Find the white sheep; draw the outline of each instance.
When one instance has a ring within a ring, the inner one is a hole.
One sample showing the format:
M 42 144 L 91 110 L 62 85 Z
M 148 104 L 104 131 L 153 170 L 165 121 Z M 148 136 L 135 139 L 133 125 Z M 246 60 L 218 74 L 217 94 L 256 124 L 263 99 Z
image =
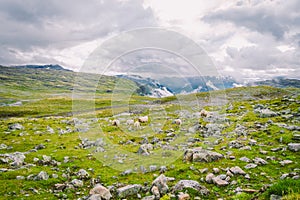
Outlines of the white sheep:
M 140 129 L 140 123 L 141 122 L 137 121 L 136 122 L 135 121 L 133 125 L 136 129 Z
M 142 116 L 144 117 L 140 117 L 139 116 L 138 121 L 142 123 L 148 122 L 148 116 Z
M 118 126 L 117 127 L 120 125 L 120 121 L 116 119 L 115 118 L 112 122 L 113 127 L 114 126 Z
M 209 116 L 209 112 L 203 109 L 200 111 L 200 116 L 203 117 L 208 117 Z
M 175 124 L 180 125 L 182 124 L 182 120 L 180 119 L 176 119 L 172 122 Z

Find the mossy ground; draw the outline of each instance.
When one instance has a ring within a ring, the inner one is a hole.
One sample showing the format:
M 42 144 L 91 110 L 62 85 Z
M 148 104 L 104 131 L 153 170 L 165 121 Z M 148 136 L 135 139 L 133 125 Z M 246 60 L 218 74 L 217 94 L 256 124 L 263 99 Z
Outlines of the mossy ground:
M 90 179 L 84 181 L 84 187 L 66 190 L 62 193 L 55 194 L 51 191 L 56 183 L 61 183 L 70 181 L 76 177 L 75 173 L 80 169 L 86 169 L 90 174 L 92 178 L 98 178 L 105 187 L 116 183 L 131 184 L 151 184 L 160 171 L 145 173 L 134 173 L 127 175 L 120 175 L 121 171 L 109 167 L 91 155 L 90 151 L 78 147 L 81 142 L 80 137 L 81 133 L 77 132 L 73 124 L 69 122 L 74 118 L 88 118 L 97 117 L 98 121 L 90 125 L 96 127 L 100 126 L 104 134 L 114 143 L 122 144 L 129 140 L 135 143 L 122 146 L 123 150 L 135 153 L 139 148 L 138 144 L 143 138 L 124 133 L 122 129 L 112 126 L 108 119 L 113 119 L 113 114 L 123 113 L 138 108 L 142 109 L 131 117 L 136 119 L 138 116 L 151 114 L 149 107 L 152 109 L 156 108 L 165 112 L 165 117 L 153 114 L 150 122 L 142 125 L 141 135 L 153 130 L 150 123 L 161 122 L 163 133 L 154 136 L 163 140 L 166 136 L 165 132 L 172 129 L 176 135 L 195 124 L 195 119 L 185 119 L 182 126 L 174 125 L 171 120 L 178 118 L 180 110 L 188 110 L 194 112 L 192 106 L 195 102 L 189 102 L 191 98 L 187 96 L 156 99 L 134 96 L 130 100 L 131 106 L 110 108 L 111 102 L 109 94 L 99 94 L 95 104 L 91 100 L 75 99 L 65 96 L 61 97 L 41 98 L 36 101 L 31 100 L 15 107 L 0 107 L 0 125 L 1 143 L 13 148 L 0 150 L 0 154 L 16 152 L 25 152 L 40 144 L 44 144 L 46 148 L 27 154 L 24 162 L 33 163 L 33 158 L 40 158 L 44 155 L 50 156 L 55 160 L 62 163 L 58 166 L 47 166 L 37 165 L 33 167 L 0 173 L 0 183 L 2 187 L 0 194 L 0 199 L 55 199 L 62 198 L 63 193 L 70 199 L 76 199 L 88 194 L 91 188 Z M 194 136 L 201 140 L 192 146 L 212 147 L 214 151 L 224 154 L 229 151 L 236 159 L 225 158 L 211 163 L 195 163 L 183 162 L 181 156 L 167 167 L 166 176 L 173 177 L 177 180 L 169 183 L 170 188 L 178 181 L 184 179 L 196 180 L 210 190 L 210 195 L 201 198 L 208 199 L 222 198 L 227 199 L 250 199 L 256 197 L 260 199 L 268 198 L 271 193 L 279 194 L 283 191 L 290 196 L 299 197 L 299 190 L 291 185 L 299 185 L 299 180 L 282 182 L 278 182 L 281 174 L 291 172 L 291 169 L 299 168 L 300 154 L 288 150 L 275 152 L 270 151 L 274 146 L 285 147 L 292 141 L 293 131 L 280 127 L 275 123 L 285 123 L 291 125 L 300 126 L 300 122 L 291 117 L 276 116 L 269 118 L 261 118 L 253 109 L 254 105 L 261 104 L 277 112 L 288 109 L 292 112 L 299 112 L 299 96 L 296 95 L 295 101 L 286 101 L 284 95 L 290 95 L 289 91 L 266 87 L 259 87 L 255 88 L 238 88 L 214 93 L 215 96 L 226 94 L 228 104 L 220 106 L 214 106 L 209 101 L 210 93 L 202 93 L 196 95 L 200 107 L 212 111 L 217 111 L 221 114 L 226 114 L 229 121 L 222 131 L 222 139 L 217 145 L 209 145 L 218 138 L 214 137 L 204 138 L 199 132 Z M 234 176 L 231 180 L 235 180 L 238 184 L 220 187 L 204 182 L 206 174 L 202 174 L 200 170 L 207 167 L 210 173 L 213 168 L 223 169 L 239 165 L 243 170 L 246 163 L 238 159 L 244 156 L 252 159 L 259 157 L 269 161 L 268 165 L 261 165 L 254 169 L 244 170 L 251 176 L 250 181 L 242 176 Z M 250 138 L 255 139 L 259 145 L 251 146 L 252 150 L 229 149 L 221 150 L 223 146 L 228 146 L 229 141 L 239 139 L 247 146 Z M 233 191 L 237 188 L 260 190 L 265 184 L 273 184 L 277 182 L 279 183 L 263 194 L 258 192 L 251 194 L 245 193 L 237 194 Z M 51 177 L 45 181 L 28 181 L 26 177 L 31 174 L 37 174 L 44 169 Z M 237 135 L 234 130 L 238 124 L 244 126 L 248 131 L 247 139 L 243 140 L 243 136 Z M 24 126 L 24 130 L 9 131 L 9 124 L 19 123 Z M 70 116 L 73 110 L 74 101 L 83 105 L 74 116 Z M 274 122 L 263 129 L 257 129 L 256 124 L 266 124 L 270 119 Z M 289 159 L 294 162 L 286 166 L 280 166 L 279 161 Z M 72 133 L 59 134 L 60 129 L 65 130 L 69 127 Z M 201 118 L 196 123 L 205 126 L 208 122 Z M 47 125 L 55 130 L 54 134 L 48 133 Z M 8 164 L 1 163 L 0 168 L 11 168 Z M 69 157 L 71 162 L 63 163 L 65 155 Z M 191 191 L 186 191 L 193 197 L 200 195 Z M 68 172 L 72 176 L 63 178 L 62 174 Z M 24 176 L 25 180 L 16 180 L 16 176 Z M 267 160 L 268 156 L 276 156 L 275 160 Z M 50 174 L 57 174 L 59 178 L 53 178 Z M 267 155 L 261 154 L 261 150 L 267 151 Z M 161 199 L 167 199 L 172 198 L 167 195 Z M 181 104 L 178 99 L 186 101 Z M 230 104 L 232 109 L 226 110 Z M 150 135 L 149 140 L 154 138 Z

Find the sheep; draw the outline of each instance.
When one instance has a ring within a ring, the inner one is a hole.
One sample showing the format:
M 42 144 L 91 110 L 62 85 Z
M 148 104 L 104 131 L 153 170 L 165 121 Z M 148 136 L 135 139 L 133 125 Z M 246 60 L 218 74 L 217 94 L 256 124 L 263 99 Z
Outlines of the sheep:
M 180 119 L 176 119 L 172 122 L 175 124 L 180 125 L 182 124 L 182 120 Z
M 202 111 L 201 109 L 200 116 L 203 117 L 208 117 L 209 116 L 209 112 L 203 109 Z
M 140 117 L 139 116 L 138 121 L 142 123 L 148 122 L 148 116 L 142 116 L 144 117 Z
M 117 127 L 120 125 L 120 121 L 116 119 L 115 118 L 112 122 L 113 127 L 114 126 L 118 126 Z
M 137 121 L 136 122 L 135 121 L 133 125 L 136 129 L 140 129 L 140 123 L 141 122 Z

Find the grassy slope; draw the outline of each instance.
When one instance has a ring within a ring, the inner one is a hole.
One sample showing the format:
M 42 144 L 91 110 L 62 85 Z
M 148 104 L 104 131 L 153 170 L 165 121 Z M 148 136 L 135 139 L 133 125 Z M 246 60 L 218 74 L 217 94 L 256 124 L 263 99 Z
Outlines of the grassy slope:
M 6 153 L 18 151 L 23 152 L 33 148 L 37 145 L 43 143 L 47 148 L 26 155 L 26 163 L 33 163 L 33 157 L 40 158 L 44 155 L 50 155 L 54 159 L 62 163 L 57 169 L 53 166 L 38 166 L 8 172 L 0 173 L 0 184 L 3 188 L 0 192 L 0 199 L 57 199 L 62 193 L 54 194 L 48 190 L 53 188 L 55 183 L 63 183 L 76 178 L 75 173 L 82 168 L 87 170 L 93 167 L 93 172 L 89 171 L 91 177 L 100 179 L 101 183 L 108 186 L 117 182 L 124 183 L 150 183 L 158 172 L 142 174 L 120 175 L 120 171 L 107 167 L 90 155 L 88 151 L 76 147 L 80 143 L 78 131 L 62 135 L 58 134 L 59 129 L 75 128 L 66 122 L 72 118 L 64 115 L 72 110 L 72 99 L 66 95 L 70 93 L 70 89 L 67 84 L 58 89 L 38 84 L 39 80 L 29 79 L 27 87 L 20 87 L 24 82 L 15 85 L 7 82 L 1 91 L 5 102 L 27 99 L 31 100 L 19 107 L 0 107 L 1 118 L 0 125 L 1 142 L 14 148 L 7 150 L 1 149 L 0 153 Z M 283 96 L 297 92 L 297 90 L 285 90 L 268 87 L 250 87 L 248 88 L 237 88 L 224 91 L 197 94 L 196 99 L 209 110 L 217 109 L 221 112 L 230 114 L 230 125 L 223 130 L 224 136 L 222 142 L 212 148 L 216 151 L 225 154 L 221 147 L 227 145 L 228 141 L 239 138 L 235 135 L 227 135 L 234 129 L 237 124 L 241 124 L 251 130 L 248 136 L 258 141 L 261 146 L 254 146 L 251 151 L 245 151 L 234 149 L 229 149 L 237 159 L 233 160 L 225 159 L 211 163 L 183 163 L 181 158 L 173 163 L 174 167 L 168 166 L 167 176 L 175 177 L 177 181 L 181 179 L 191 179 L 199 181 L 212 192 L 206 199 L 215 199 L 219 197 L 234 199 L 249 199 L 258 194 L 244 194 L 236 196 L 233 191 L 238 186 L 232 185 L 220 188 L 200 181 L 207 175 L 199 173 L 199 169 L 208 168 L 211 173 L 213 167 L 224 168 L 238 165 L 243 168 L 246 164 L 238 159 L 244 155 L 251 159 L 258 157 L 266 159 L 266 156 L 276 156 L 278 160 L 270 161 L 268 165 L 258 167 L 247 171 L 252 179 L 248 180 L 239 176 L 234 177 L 240 187 L 259 190 L 263 185 L 272 183 L 278 180 L 281 174 L 290 172 L 290 169 L 298 168 L 300 158 L 298 153 L 288 151 L 282 152 L 271 152 L 270 149 L 274 146 L 283 146 L 292 141 L 292 132 L 276 125 L 269 126 L 263 131 L 255 128 L 255 122 L 266 123 L 268 119 L 260 117 L 253 112 L 253 105 L 260 103 L 268 106 L 274 110 L 278 111 L 289 108 L 294 112 L 300 107 L 296 102 L 283 102 Z M 108 136 L 114 136 L 114 142 L 133 140 L 138 141 L 142 140 L 129 135 L 124 135 L 120 129 L 113 127 L 102 117 L 112 117 L 112 110 L 105 107 L 111 105 L 110 94 L 98 92 L 95 107 L 101 109 L 95 112 L 101 127 Z M 38 174 L 42 169 L 51 174 L 55 173 L 59 175 L 58 179 L 51 178 L 46 181 L 38 181 L 16 180 L 16 175 L 22 175 L 26 177 L 31 174 Z M 174 96 L 159 101 L 171 119 L 178 117 L 177 111 L 180 107 Z M 64 192 L 71 200 L 87 195 L 90 189 L 89 184 L 90 180 L 85 180 L 85 187 L 74 190 L 70 189 Z M 227 106 L 216 107 L 209 104 L 209 97 L 215 97 L 224 98 L 224 93 L 229 102 L 233 105 L 233 109 L 229 111 L 224 110 Z M 143 104 L 151 102 L 155 99 L 133 96 L 131 100 L 133 104 Z M 282 122 L 300 126 L 299 121 L 277 117 L 272 117 L 273 122 Z M 24 126 L 25 130 L 8 131 L 8 125 L 18 122 Z M 176 133 L 180 132 L 180 128 L 168 122 L 164 126 L 164 130 L 174 129 Z M 285 167 L 279 165 L 279 159 L 290 159 L 295 162 Z M 187 102 L 183 109 L 189 109 L 189 100 L 195 97 L 183 96 L 178 98 Z M 83 110 L 90 109 L 91 102 L 86 103 L 85 99 L 75 99 L 83 102 Z M 138 147 L 129 145 L 123 148 L 134 153 Z M 37 117 L 35 116 L 56 115 L 63 112 L 63 117 Z M 63 158 L 68 155 L 73 162 L 63 164 Z M 71 177 L 63 179 L 62 174 L 71 171 Z M 47 126 L 52 127 L 56 133 L 51 135 L 47 130 Z M 113 111 L 123 113 L 127 108 L 120 107 Z M 84 112 L 74 118 L 88 116 L 89 112 Z M 198 135 L 201 140 L 212 141 L 216 138 L 204 138 Z M 268 150 L 268 155 L 259 154 L 259 150 Z M 0 164 L 0 168 L 9 168 L 8 164 Z M 45 88 L 37 92 L 33 87 Z M 283 143 L 279 143 L 279 137 L 283 137 Z M 205 147 L 202 142 L 194 144 Z M 4 91 L 15 91 L 13 94 Z M 58 97 L 50 96 L 59 93 Z M 112 83 L 110 88 L 113 88 L 113 81 L 109 79 Z M 106 91 L 107 85 L 101 89 Z M 30 101 L 38 97 L 40 100 Z M 280 130 L 284 130 L 284 134 L 280 134 Z M 12 78 L 15 72 L 10 72 Z M 169 183 L 170 187 L 176 183 Z M 266 198 L 260 194 L 259 198 Z M 55 77 L 63 74 L 57 73 Z M 199 123 L 206 124 L 204 120 Z M 33 189 L 39 190 L 37 194 Z M 48 72 L 44 75 L 49 76 Z M 18 94 L 27 94 L 21 96 Z

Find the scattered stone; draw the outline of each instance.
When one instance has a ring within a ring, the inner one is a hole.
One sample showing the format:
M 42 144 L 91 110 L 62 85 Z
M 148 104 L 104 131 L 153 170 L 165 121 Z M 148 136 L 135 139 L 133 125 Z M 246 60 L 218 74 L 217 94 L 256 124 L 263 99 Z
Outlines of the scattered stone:
M 77 179 L 73 179 L 70 183 L 75 187 L 83 187 L 83 181 Z
M 14 124 L 9 125 L 9 127 L 8 128 L 13 131 L 18 130 L 23 130 L 24 128 L 24 126 L 20 125 L 22 124 L 16 123 Z
M 220 186 L 225 186 L 229 184 L 227 181 L 223 180 L 222 179 L 218 177 L 214 177 L 212 180 L 215 185 Z
M 239 166 L 234 166 L 236 167 L 232 167 L 229 169 L 233 174 L 238 175 L 245 175 L 246 173 L 246 172 L 242 170 Z
M 220 172 L 221 171 L 217 168 L 213 168 L 213 172 L 216 174 Z
M 47 130 L 50 134 L 54 134 L 55 133 L 54 129 L 49 126 L 47 126 Z
M 292 151 L 296 152 L 300 151 L 300 143 L 289 143 L 288 145 L 288 149 Z
M 234 176 L 230 171 L 229 169 L 226 173 L 226 175 L 230 177 Z
M 250 179 L 250 175 L 248 174 L 247 173 L 244 177 L 249 180 Z
M 48 180 L 49 176 L 47 173 L 48 172 L 42 171 L 33 179 L 37 181 L 44 180 Z
M 241 147 L 240 150 L 247 150 L 251 151 L 252 150 L 251 146 L 243 146 L 245 147 Z
M 199 169 L 200 173 L 202 173 L 203 174 L 208 172 L 208 168 L 204 168 L 200 170 Z
M 230 156 L 229 157 L 230 160 L 234 160 L 235 158 L 236 157 L 232 155 Z
M 248 163 L 252 161 L 248 158 L 246 157 L 242 157 L 238 160 L 243 161 Z
M 174 192 L 181 191 L 187 188 L 189 188 L 193 189 L 197 191 L 203 195 L 207 195 L 209 194 L 209 190 L 205 187 L 201 185 L 196 181 L 192 180 L 180 180 L 173 188 L 173 190 Z
M 162 174 L 156 178 L 152 183 L 152 187 L 155 187 L 153 186 L 157 187 L 158 190 L 160 195 L 162 196 L 168 192 L 169 188 L 167 184 L 168 178 L 164 175 Z M 154 194 L 156 196 L 153 192 L 152 194 Z
M 52 174 L 52 178 L 56 178 L 54 179 L 58 178 L 58 175 L 57 174 Z
M 285 166 L 285 165 L 293 163 L 293 161 L 289 160 L 285 160 L 278 162 L 282 165 L 280 166 Z
M 277 116 L 277 113 L 268 109 L 263 109 L 259 111 L 260 115 L 260 117 L 264 118 L 273 117 Z
M 89 178 L 89 174 L 86 170 L 82 169 L 81 169 L 77 172 L 77 177 L 78 175 L 79 179 L 83 180 L 81 179 L 85 179 Z
M 288 176 L 289 178 L 289 174 L 287 173 L 283 174 L 282 174 L 280 178 L 282 180 L 287 178 Z
M 55 189 L 59 191 L 63 191 L 66 187 L 66 186 L 67 185 L 58 183 L 54 185 Z
M 117 193 L 119 198 L 125 198 L 130 196 L 137 195 L 141 189 L 142 187 L 142 186 L 138 184 L 134 184 L 132 185 L 128 185 L 117 189 Z
M 46 148 L 44 144 L 40 144 L 36 146 L 35 147 L 36 150 L 45 149 Z
M 261 150 L 258 152 L 264 155 L 266 155 L 268 152 L 264 150 Z
M 161 195 L 160 197 L 160 193 L 159 190 L 157 186 L 153 186 L 151 189 L 151 193 L 155 196 L 155 199 L 160 199 Z
M 26 178 L 23 176 L 16 176 L 16 179 L 19 180 L 24 180 Z
M 295 134 L 297 133 L 293 134 L 293 140 L 300 140 L 300 134 Z
M 281 196 L 273 194 L 270 195 L 270 200 L 280 200 L 283 198 Z
M 250 139 L 248 143 L 250 146 L 255 146 L 257 143 L 257 141 L 253 139 Z
M 7 149 L 8 147 L 8 146 L 2 143 L 0 146 L 0 150 Z
M 253 158 L 254 163 L 258 165 L 264 165 L 268 164 L 268 162 L 261 158 L 257 157 L 254 159 Z
M 273 152 L 277 152 L 283 149 L 282 147 L 275 147 L 277 148 L 272 148 L 271 151 Z
M 199 148 L 190 149 L 186 150 L 184 154 L 184 158 L 182 158 L 186 161 L 201 162 L 210 162 L 218 160 L 224 157 L 222 154 L 215 152 L 203 149 L 198 147 Z
M 94 195 L 96 194 L 100 196 L 100 199 L 108 200 L 112 198 L 112 196 L 109 190 L 100 184 L 96 184 L 90 191 L 89 194 Z
M 155 196 L 153 195 L 149 196 L 147 196 L 141 199 L 144 200 L 155 200 Z
M 220 174 L 218 177 L 223 180 L 225 180 L 227 177 L 227 175 L 225 174 Z
M 255 164 L 252 163 L 248 164 L 243 168 L 248 169 L 256 168 L 258 166 Z
M 190 199 L 190 195 L 186 193 L 181 193 L 179 194 L 178 195 L 178 200 L 189 200 Z
M 205 179 L 206 182 L 211 184 L 212 182 L 213 184 L 213 178 L 215 178 L 215 175 L 211 173 L 207 174 L 207 175 Z
M 138 152 L 136 153 L 143 155 L 150 155 L 150 151 L 154 150 L 153 149 L 153 145 L 151 144 L 142 144 L 138 150 Z
M 228 147 L 231 148 L 237 148 L 238 149 L 244 146 L 242 143 L 236 140 L 232 140 L 234 141 L 230 141 L 228 144 Z
M 8 158 L 13 161 L 11 164 L 11 166 L 19 167 L 23 165 L 24 163 L 24 161 L 26 157 L 25 157 L 24 153 L 19 152 L 15 152 L 11 154 L 8 154 Z

